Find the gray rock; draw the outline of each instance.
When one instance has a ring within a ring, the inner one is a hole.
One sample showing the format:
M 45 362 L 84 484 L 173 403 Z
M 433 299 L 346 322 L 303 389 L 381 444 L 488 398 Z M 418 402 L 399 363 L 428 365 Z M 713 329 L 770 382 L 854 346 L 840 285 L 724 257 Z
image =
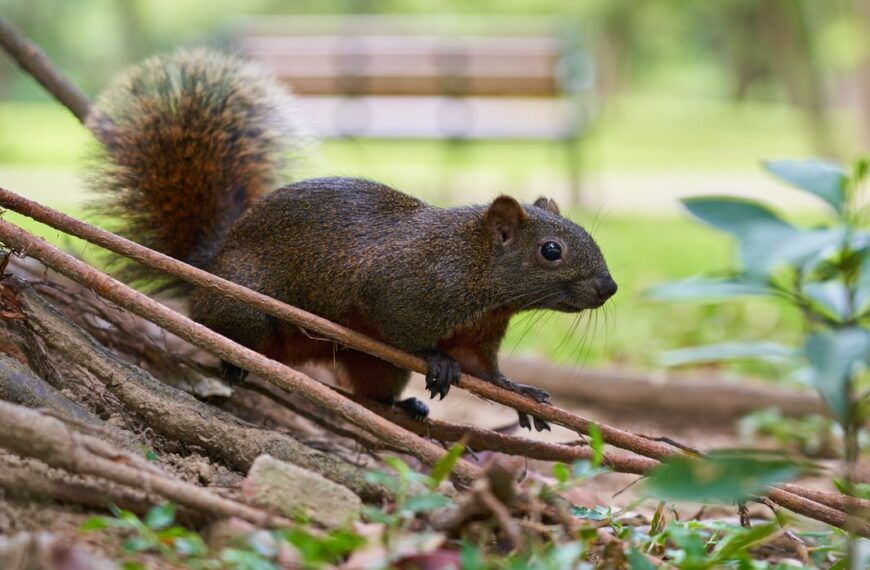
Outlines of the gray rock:
M 255 461 L 241 487 L 242 496 L 248 502 L 257 506 L 280 513 L 290 518 L 294 518 L 302 514 L 308 517 L 312 521 L 327 527 L 335 527 L 359 519 L 362 506 L 360 498 L 347 488 L 331 481 L 318 474 L 289 463 L 278 460 L 268 455 L 261 455 Z

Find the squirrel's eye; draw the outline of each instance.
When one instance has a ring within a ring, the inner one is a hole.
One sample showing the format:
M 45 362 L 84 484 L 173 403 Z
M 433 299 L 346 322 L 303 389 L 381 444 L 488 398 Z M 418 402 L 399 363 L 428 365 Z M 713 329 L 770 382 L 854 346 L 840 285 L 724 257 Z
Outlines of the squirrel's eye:
M 541 254 L 544 259 L 548 261 L 556 261 L 560 259 L 562 255 L 562 249 L 560 245 L 556 242 L 552 241 L 548 241 L 541 246 Z

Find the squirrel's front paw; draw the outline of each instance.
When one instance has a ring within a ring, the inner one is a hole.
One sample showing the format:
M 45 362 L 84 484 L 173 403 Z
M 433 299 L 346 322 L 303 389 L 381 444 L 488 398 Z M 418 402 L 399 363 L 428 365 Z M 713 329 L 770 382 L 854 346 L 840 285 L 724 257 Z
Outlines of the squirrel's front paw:
M 451 385 L 458 384 L 461 373 L 460 366 L 458 362 L 450 358 L 440 351 L 431 351 L 421 354 L 427 363 L 426 382 L 426 388 L 430 393 L 431 399 L 439 394 L 442 401 L 449 391 Z
M 415 420 L 422 421 L 428 417 L 429 409 L 425 403 L 416 398 L 411 397 L 406 399 L 394 402 L 395 407 L 401 409 Z
M 516 383 L 509 380 L 501 374 L 498 374 L 492 382 L 498 386 L 513 392 L 521 394 L 530 398 L 539 403 L 549 403 L 550 395 L 547 391 L 532 386 Z

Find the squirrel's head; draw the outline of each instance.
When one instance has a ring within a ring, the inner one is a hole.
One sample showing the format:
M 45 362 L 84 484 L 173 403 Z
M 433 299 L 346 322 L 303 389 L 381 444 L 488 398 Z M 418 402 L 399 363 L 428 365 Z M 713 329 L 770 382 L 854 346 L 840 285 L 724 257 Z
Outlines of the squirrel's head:
M 511 283 L 509 290 L 515 297 L 507 302 L 518 309 L 548 309 L 566 312 L 576 312 L 602 306 L 617 290 L 617 285 L 611 276 L 600 249 L 592 238 L 583 228 L 561 215 L 559 208 L 553 200 L 541 197 L 531 205 L 522 205 L 510 196 L 500 196 L 493 201 L 484 214 L 483 223 L 494 249 L 493 277 L 502 283 Z

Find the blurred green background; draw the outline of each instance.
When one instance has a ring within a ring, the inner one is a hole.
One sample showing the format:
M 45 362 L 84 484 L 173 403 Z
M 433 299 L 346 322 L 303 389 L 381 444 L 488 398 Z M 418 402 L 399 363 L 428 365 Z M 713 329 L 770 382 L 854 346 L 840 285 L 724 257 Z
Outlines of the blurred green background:
M 504 353 L 545 355 L 573 366 L 655 368 L 661 350 L 736 338 L 792 341 L 798 336 L 799 318 L 784 307 L 754 301 L 716 306 L 655 304 L 642 299 L 642 290 L 659 282 L 728 268 L 733 256 L 728 239 L 692 223 L 679 211 L 678 197 L 706 193 L 732 193 L 766 198 L 791 216 L 811 217 L 814 204 L 767 179 L 757 166 L 763 158 L 816 156 L 849 159 L 862 152 L 870 133 L 870 52 L 868 48 L 870 0 L 719 0 L 637 0 L 398 1 L 142 0 L 0 0 L 0 12 L 40 45 L 60 68 L 91 97 L 122 67 L 144 56 L 183 45 L 231 46 L 234 32 L 250 17 L 301 14 L 411 14 L 482 20 L 494 14 L 556 17 L 595 62 L 595 80 L 586 96 L 595 113 L 580 146 L 583 200 L 570 214 L 589 228 L 599 242 L 622 289 L 606 309 L 585 315 L 578 324 L 571 316 L 548 314 L 522 316 L 513 325 Z M 324 140 L 298 175 L 357 175 L 377 179 L 439 204 L 483 201 L 505 192 L 530 201 L 541 194 L 565 195 L 563 147 L 547 142 L 472 141 L 457 154 L 441 141 L 354 140 Z M 79 178 L 93 143 L 83 127 L 4 57 L 0 57 L 0 185 L 78 214 L 87 192 Z M 775 376 L 776 370 L 737 364 L 732 371 Z

